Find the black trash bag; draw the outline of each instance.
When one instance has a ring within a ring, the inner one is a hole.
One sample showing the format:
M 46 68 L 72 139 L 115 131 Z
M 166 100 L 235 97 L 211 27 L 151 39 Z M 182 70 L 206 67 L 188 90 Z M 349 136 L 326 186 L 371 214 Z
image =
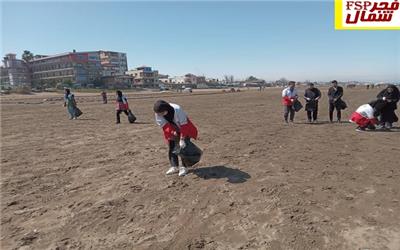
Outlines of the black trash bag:
M 135 116 L 130 109 L 129 111 L 128 109 L 128 119 L 129 123 L 134 123 L 135 122 L 137 118 Z
M 203 153 L 201 149 L 197 147 L 194 143 L 189 140 L 185 140 L 186 146 L 182 148 L 178 148 L 174 153 L 180 156 L 185 167 L 190 167 L 194 165 L 200 161 L 202 154 Z
M 306 102 L 305 109 L 307 111 L 312 111 L 312 112 L 316 110 L 317 105 L 317 101 L 313 100 L 309 100 L 311 101 Z
M 338 99 L 335 104 L 336 108 L 342 110 L 346 109 L 347 108 L 347 104 L 341 99 Z
M 300 111 L 303 107 L 303 106 L 300 101 L 296 100 L 293 102 L 293 108 L 295 111 L 296 112 Z
M 74 111 L 75 117 L 78 117 L 82 115 L 82 112 L 78 107 L 74 107 Z

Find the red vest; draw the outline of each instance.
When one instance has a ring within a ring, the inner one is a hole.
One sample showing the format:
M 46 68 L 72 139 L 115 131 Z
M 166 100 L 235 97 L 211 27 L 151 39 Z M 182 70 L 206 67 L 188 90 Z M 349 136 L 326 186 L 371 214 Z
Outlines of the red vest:
M 187 137 L 195 139 L 197 139 L 198 135 L 198 131 L 195 125 L 191 122 L 189 118 L 187 120 L 187 124 L 182 125 L 180 128 L 181 137 Z M 177 132 L 173 125 L 169 123 L 167 123 L 162 127 L 164 135 L 164 136 L 167 141 L 172 140 L 176 137 L 176 134 Z

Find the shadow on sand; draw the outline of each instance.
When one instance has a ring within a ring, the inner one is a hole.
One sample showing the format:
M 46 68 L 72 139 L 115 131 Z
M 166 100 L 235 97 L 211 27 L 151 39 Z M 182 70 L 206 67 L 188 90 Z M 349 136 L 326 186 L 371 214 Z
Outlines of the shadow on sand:
M 154 124 L 151 122 L 144 122 L 138 121 L 140 122 L 135 121 L 134 124 Z
M 205 179 L 214 179 L 227 178 L 228 183 L 242 183 L 248 181 L 246 180 L 252 177 L 247 173 L 240 170 L 224 166 L 213 166 L 211 167 L 197 168 L 192 171 L 195 174 L 199 177 Z
M 336 122 L 324 121 L 319 121 L 315 123 L 303 122 L 294 122 L 297 124 L 315 125 L 325 125 L 329 124 L 333 125 L 337 124 L 335 125 L 346 124 L 351 124 L 351 122 L 347 121 L 341 121 L 340 123 Z

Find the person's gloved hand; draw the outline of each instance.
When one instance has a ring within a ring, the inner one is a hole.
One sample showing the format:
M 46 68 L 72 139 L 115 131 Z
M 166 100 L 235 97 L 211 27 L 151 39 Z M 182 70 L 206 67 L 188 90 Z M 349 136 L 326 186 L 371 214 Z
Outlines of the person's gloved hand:
M 180 148 L 184 148 L 186 145 L 186 144 L 183 138 L 181 138 L 179 144 Z
M 386 99 L 386 97 L 381 98 L 385 101 Z

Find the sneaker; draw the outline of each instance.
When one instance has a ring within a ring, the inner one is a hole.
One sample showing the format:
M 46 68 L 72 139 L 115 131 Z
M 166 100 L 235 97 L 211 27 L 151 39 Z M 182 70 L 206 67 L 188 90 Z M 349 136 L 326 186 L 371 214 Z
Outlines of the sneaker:
M 359 127 L 357 127 L 356 130 L 357 132 L 361 132 L 365 131 L 365 128 Z
M 186 167 L 180 167 L 179 170 L 179 174 L 177 175 L 181 176 L 185 176 L 188 172 L 188 171 Z
M 392 127 L 392 123 L 387 122 L 386 121 L 385 126 L 387 129 L 391 129 Z
M 170 167 L 166 173 L 166 175 L 169 175 L 177 173 L 179 171 L 178 168 L 179 167 Z

